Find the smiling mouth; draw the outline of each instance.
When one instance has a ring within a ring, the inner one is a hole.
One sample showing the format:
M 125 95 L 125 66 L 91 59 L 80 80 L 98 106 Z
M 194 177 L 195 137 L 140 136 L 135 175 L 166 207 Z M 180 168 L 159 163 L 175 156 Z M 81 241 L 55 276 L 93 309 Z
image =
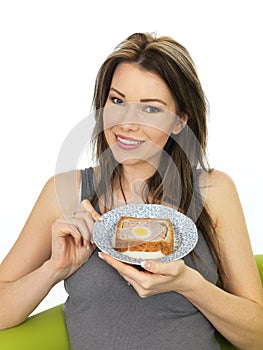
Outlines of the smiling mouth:
M 116 138 L 121 144 L 129 146 L 133 146 L 141 144 L 145 141 L 142 140 L 134 140 L 123 138 L 119 137 L 121 136 L 116 135 Z

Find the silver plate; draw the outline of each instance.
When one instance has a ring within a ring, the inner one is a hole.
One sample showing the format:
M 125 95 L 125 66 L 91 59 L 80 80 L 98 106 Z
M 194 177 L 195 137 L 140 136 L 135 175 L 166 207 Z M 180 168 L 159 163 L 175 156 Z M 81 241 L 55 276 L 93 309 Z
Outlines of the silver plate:
M 140 265 L 145 258 L 137 257 L 131 257 L 119 252 L 114 249 L 113 243 L 117 224 L 120 218 L 124 216 L 130 216 L 140 218 L 157 218 L 170 219 L 172 222 L 175 234 L 174 241 L 175 241 L 174 248 L 174 252 L 168 255 L 155 259 L 162 262 L 171 262 L 182 258 L 191 252 L 197 244 L 198 238 L 198 232 L 195 224 L 190 218 L 170 207 L 156 204 L 128 204 L 112 210 L 103 215 L 101 221 L 94 224 L 93 241 L 100 250 L 110 255 L 116 259 L 126 263 Z

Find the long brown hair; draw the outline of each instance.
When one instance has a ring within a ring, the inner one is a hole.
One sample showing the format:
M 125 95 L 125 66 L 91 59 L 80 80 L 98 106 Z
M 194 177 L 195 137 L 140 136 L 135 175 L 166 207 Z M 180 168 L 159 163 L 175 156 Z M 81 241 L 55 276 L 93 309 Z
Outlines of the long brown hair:
M 151 34 L 137 33 L 130 36 L 120 44 L 102 65 L 98 73 L 95 86 L 93 105 L 96 112 L 96 124 L 93 136 L 97 160 L 99 160 L 101 171 L 100 181 L 97 187 L 95 201 L 101 196 L 107 196 L 112 191 L 107 191 L 110 185 L 113 191 L 113 184 L 119 179 L 121 185 L 121 164 L 118 164 L 109 149 L 103 130 L 102 110 L 107 100 L 114 71 L 119 63 L 124 62 L 136 63 L 139 68 L 159 75 L 167 85 L 175 101 L 176 110 L 179 117 L 186 114 L 188 118 L 187 126 L 177 135 L 170 135 L 163 152 L 168 156 L 162 157 L 159 167 L 151 178 L 147 182 L 148 193 L 145 197 L 145 203 L 159 203 L 163 201 L 170 204 L 193 219 L 197 226 L 202 232 L 220 272 L 222 272 L 218 244 L 213 222 L 203 202 L 199 189 L 199 176 L 201 172 L 208 174 L 211 170 L 206 157 L 207 135 L 207 102 L 198 77 L 195 66 L 187 50 L 180 44 L 169 37 L 156 37 Z M 177 172 L 173 170 L 176 166 Z

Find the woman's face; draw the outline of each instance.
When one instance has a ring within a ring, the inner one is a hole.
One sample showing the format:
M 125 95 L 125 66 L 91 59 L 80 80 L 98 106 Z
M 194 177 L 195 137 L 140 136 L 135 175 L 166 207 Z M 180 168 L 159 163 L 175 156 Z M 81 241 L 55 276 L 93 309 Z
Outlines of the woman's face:
M 105 106 L 103 116 L 104 131 L 106 139 L 117 161 L 123 164 L 138 164 L 144 162 L 152 163 L 156 166 L 156 161 L 159 162 L 161 151 L 165 145 L 171 133 L 178 133 L 182 127 L 182 120 L 176 116 L 176 108 L 174 100 L 168 88 L 163 80 L 156 74 L 140 69 L 136 64 L 130 63 L 120 63 L 117 67 L 114 73 L 108 97 Z

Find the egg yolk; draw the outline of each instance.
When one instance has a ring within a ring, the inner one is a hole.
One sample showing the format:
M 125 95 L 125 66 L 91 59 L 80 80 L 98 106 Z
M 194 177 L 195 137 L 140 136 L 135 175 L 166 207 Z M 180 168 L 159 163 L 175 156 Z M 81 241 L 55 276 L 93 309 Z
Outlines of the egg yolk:
M 146 236 L 148 233 L 148 229 L 143 227 L 136 227 L 138 228 L 134 228 L 134 234 L 138 236 Z

